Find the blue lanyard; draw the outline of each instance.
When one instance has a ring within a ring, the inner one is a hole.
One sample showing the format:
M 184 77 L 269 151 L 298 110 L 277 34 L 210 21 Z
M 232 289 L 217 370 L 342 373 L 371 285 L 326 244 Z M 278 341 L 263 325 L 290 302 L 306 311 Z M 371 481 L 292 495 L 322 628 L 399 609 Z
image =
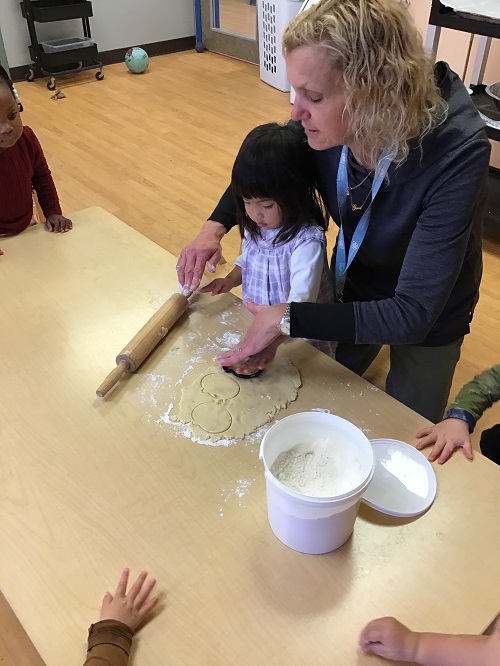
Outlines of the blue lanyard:
M 351 242 L 347 259 L 346 254 L 342 219 L 345 215 L 347 206 L 346 200 L 348 191 L 347 165 L 348 147 L 343 146 L 337 174 L 337 194 L 340 217 L 340 226 L 337 243 L 335 270 L 336 294 L 341 298 L 346 279 L 346 274 L 348 269 L 355 257 L 365 237 L 370 221 L 372 204 L 381 187 L 391 163 L 389 149 L 384 150 L 377 165 L 371 190 L 371 201 L 368 208 L 362 216 L 354 232 Z

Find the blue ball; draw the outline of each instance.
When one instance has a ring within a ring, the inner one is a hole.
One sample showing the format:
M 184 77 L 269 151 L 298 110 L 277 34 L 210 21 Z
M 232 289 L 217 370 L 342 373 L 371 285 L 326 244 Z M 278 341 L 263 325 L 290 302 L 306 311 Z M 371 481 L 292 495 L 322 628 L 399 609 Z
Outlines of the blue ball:
M 149 57 L 145 50 L 141 48 L 137 47 L 133 47 L 128 50 L 125 55 L 125 61 L 126 65 L 130 72 L 137 74 L 145 72 L 148 67 L 149 63 Z

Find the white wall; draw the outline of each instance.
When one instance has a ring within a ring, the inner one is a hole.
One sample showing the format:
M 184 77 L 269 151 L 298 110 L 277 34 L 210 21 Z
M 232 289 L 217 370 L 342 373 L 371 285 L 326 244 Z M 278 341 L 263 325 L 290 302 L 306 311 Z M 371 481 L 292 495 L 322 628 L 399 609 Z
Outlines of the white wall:
M 92 36 L 96 39 L 99 49 L 103 51 L 121 48 L 126 49 L 133 46 L 190 36 L 194 34 L 194 17 L 193 0 L 94 0 L 93 7 L 94 15 L 91 19 Z M 28 50 L 29 36 L 26 22 L 22 17 L 18 0 L 0 0 L 0 25 L 10 68 L 30 63 Z M 48 24 L 37 24 L 38 39 L 50 39 L 81 34 L 81 20 Z

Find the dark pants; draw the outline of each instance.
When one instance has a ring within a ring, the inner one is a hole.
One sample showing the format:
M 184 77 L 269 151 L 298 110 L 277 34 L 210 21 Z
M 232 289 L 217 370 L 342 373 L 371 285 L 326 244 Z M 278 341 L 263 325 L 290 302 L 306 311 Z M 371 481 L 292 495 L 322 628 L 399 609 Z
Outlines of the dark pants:
M 412 345 L 393 345 L 390 349 L 390 368 L 386 381 L 386 392 L 393 397 L 434 423 L 442 420 L 449 396 L 455 368 L 460 356 L 460 351 L 463 341 L 462 337 L 455 342 L 437 347 L 427 347 Z M 380 351 L 382 345 L 354 345 L 340 343 L 337 348 L 336 355 L 337 361 L 357 374 L 362 375 L 369 367 Z
M 482 432 L 480 442 L 480 447 L 482 454 L 494 462 L 500 465 L 500 423 Z

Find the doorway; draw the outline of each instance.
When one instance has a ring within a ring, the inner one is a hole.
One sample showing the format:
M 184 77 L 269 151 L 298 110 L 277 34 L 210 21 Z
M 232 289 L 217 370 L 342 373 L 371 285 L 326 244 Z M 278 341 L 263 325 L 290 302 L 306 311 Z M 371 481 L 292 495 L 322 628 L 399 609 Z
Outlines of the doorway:
M 249 62 L 257 64 L 259 60 L 258 38 L 257 31 L 257 13 L 256 0 L 200 0 L 202 25 L 202 35 L 203 43 L 208 50 Z

